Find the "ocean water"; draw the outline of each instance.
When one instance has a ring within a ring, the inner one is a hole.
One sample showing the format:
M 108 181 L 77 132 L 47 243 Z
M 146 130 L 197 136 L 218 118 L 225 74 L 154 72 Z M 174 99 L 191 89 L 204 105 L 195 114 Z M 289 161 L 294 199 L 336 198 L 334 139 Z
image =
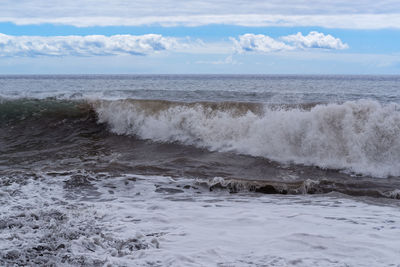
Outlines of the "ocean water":
M 0 265 L 108 266 L 400 266 L 400 76 L 359 76 L 137 75 L 95 76 L 0 76 Z

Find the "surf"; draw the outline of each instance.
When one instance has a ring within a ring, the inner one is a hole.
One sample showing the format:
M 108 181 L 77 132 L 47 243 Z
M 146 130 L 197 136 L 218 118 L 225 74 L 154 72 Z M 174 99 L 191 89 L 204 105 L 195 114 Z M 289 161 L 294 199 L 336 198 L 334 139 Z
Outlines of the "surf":
M 157 142 L 179 143 L 221 152 L 231 152 L 253 156 L 263 157 L 282 163 L 292 163 L 331 169 L 338 169 L 378 177 L 400 176 L 400 113 L 398 104 L 383 105 L 373 100 L 350 101 L 343 103 L 319 104 L 312 106 L 273 106 L 265 104 L 220 102 L 216 103 L 204 102 L 186 103 L 163 101 L 127 100 L 97 101 L 92 103 L 100 123 L 106 123 L 112 133 L 123 135 L 129 135 Z

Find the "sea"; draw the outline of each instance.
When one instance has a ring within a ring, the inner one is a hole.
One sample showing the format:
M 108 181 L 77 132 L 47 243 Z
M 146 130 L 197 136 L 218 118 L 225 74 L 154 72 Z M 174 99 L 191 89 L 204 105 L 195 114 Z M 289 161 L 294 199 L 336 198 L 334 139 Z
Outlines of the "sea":
M 400 266 L 400 76 L 249 75 L 4 75 L 0 77 L 0 266 L 9 266 L 308 266 Z

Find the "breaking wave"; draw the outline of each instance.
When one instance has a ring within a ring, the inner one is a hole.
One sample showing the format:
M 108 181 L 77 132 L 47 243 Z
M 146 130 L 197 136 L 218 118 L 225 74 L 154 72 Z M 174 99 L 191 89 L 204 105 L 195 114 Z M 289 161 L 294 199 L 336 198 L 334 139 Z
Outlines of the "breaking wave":
M 271 105 L 241 102 L 199 102 L 189 103 L 160 100 L 104 100 L 78 101 L 47 99 L 41 100 L 27 99 L 0 102 L 0 125 L 3 129 L 12 128 L 17 123 L 28 121 L 30 125 L 23 130 L 33 129 L 36 135 L 40 129 L 43 133 L 51 132 L 56 136 L 59 124 L 68 124 L 70 129 L 74 129 L 73 134 L 87 135 L 88 133 L 102 131 L 104 124 L 113 133 L 120 135 L 127 135 L 162 143 L 176 143 L 203 148 L 213 151 L 228 152 L 261 157 L 285 164 L 289 163 L 300 164 L 328 169 L 342 170 L 368 176 L 381 177 L 400 176 L 400 110 L 400 106 L 394 103 L 384 105 L 372 100 L 353 101 L 337 104 Z M 61 129 L 60 135 L 65 134 Z
M 369 100 L 352 101 L 339 104 L 319 104 L 304 106 L 274 106 L 250 103 L 230 102 L 213 103 L 209 102 L 186 103 L 151 100 L 127 100 L 92 102 L 100 123 L 106 123 L 112 132 L 121 135 L 132 135 L 142 139 L 147 139 L 158 142 L 174 142 L 208 149 L 213 151 L 230 152 L 263 157 L 283 163 L 291 163 L 317 166 L 322 168 L 343 170 L 377 177 L 400 176 L 400 106 L 394 103 L 385 105 Z

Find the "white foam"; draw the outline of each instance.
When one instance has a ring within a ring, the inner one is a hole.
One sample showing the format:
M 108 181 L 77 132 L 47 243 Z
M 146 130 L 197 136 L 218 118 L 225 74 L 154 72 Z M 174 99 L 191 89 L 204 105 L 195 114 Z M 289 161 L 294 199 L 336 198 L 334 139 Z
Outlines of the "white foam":
M 157 193 L 156 188 L 179 188 L 194 181 L 184 179 L 176 180 L 164 177 L 126 175 L 121 177 L 112 177 L 93 180 L 97 193 L 94 198 L 86 188 L 67 189 L 62 187 L 67 176 L 50 177 L 2 187 L 1 192 L 13 192 L 0 208 L 0 219 L 12 220 L 16 227 L 0 228 L 1 248 L 4 254 L 13 251 L 24 259 L 26 253 L 31 259 L 61 265 L 61 260 L 66 257 L 68 262 L 83 265 L 108 264 L 115 266 L 325 266 L 397 266 L 400 243 L 398 236 L 400 217 L 399 208 L 395 206 L 373 205 L 362 202 L 330 196 L 296 196 L 241 194 L 229 194 L 223 191 L 215 192 L 192 187 L 175 194 L 165 192 Z M 40 245 L 49 246 L 65 244 L 65 248 L 52 251 L 41 256 L 31 248 Z M 143 250 L 129 249 L 129 244 L 144 244 Z M 57 219 L 58 215 L 54 216 L 54 211 L 59 212 L 63 219 Z M 65 238 L 75 234 L 77 238 Z M 29 254 L 29 249 L 36 253 Z
M 233 151 L 239 153 L 265 157 L 276 161 L 318 166 L 323 168 L 344 169 L 354 172 L 379 177 L 400 176 L 400 110 L 397 104 L 383 105 L 375 101 L 363 100 L 338 104 L 318 105 L 308 110 L 298 108 L 288 109 L 273 109 L 266 106 L 263 114 L 256 114 L 250 111 L 239 116 L 234 110 L 214 109 L 201 104 L 195 105 L 175 105 L 157 110 L 143 109 L 143 106 L 128 100 L 119 101 L 105 101 L 97 103 L 95 107 L 99 117 L 99 121 L 108 123 L 112 132 L 119 134 L 135 135 L 140 138 L 163 142 L 179 142 L 218 151 Z

